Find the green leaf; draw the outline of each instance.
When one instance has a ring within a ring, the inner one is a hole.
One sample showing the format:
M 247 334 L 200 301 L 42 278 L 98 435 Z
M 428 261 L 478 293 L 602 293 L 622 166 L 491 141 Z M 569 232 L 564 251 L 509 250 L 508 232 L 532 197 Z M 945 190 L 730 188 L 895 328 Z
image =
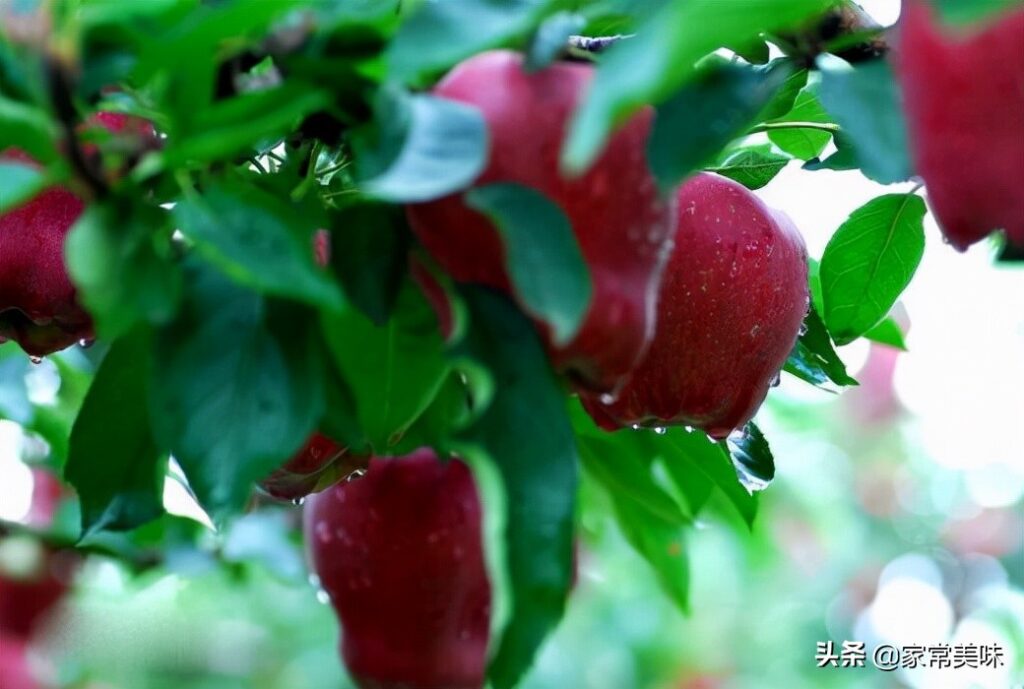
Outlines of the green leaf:
M 113 343 L 98 370 L 71 431 L 69 453 L 64 476 L 74 486 L 81 501 L 82 540 L 102 530 L 130 530 L 163 514 L 162 496 L 165 458 L 158 450 L 151 431 L 147 402 L 151 357 L 151 336 L 147 330 L 137 330 Z
M 489 217 L 502 237 L 505 248 L 506 266 L 517 297 L 530 314 L 546 322 L 552 328 L 554 343 L 563 344 L 572 341 L 583 321 L 592 297 L 592 287 L 588 269 L 570 223 L 560 208 L 542 194 L 530 188 L 512 183 L 500 183 L 472 189 L 465 195 L 468 205 Z
M 852 213 L 829 241 L 821 260 L 820 275 L 824 308 L 824 320 L 837 345 L 847 344 L 871 329 L 887 314 L 914 274 L 924 251 L 923 217 L 926 211 L 924 201 L 914 194 L 889 194 L 874 199 Z
M 754 422 L 748 422 L 741 433 L 722 442 L 727 445 L 741 484 L 752 494 L 767 487 L 774 478 L 775 474 L 775 468 L 774 459 L 767 441 L 763 434 Z
M 277 88 L 246 93 L 210 106 L 197 115 L 180 131 L 173 132 L 168 148 L 154 159 L 161 160 L 166 167 L 176 167 L 184 164 L 226 159 L 236 154 L 255 150 L 261 142 L 282 136 L 292 129 L 306 116 L 330 105 L 331 99 L 328 92 L 311 88 L 307 83 L 289 83 Z
M 386 55 L 389 76 L 407 83 L 419 83 L 422 78 L 447 68 L 459 61 L 481 51 L 510 43 L 513 39 L 525 35 L 538 24 L 553 3 L 549 0 L 460 0 L 456 2 L 423 2 L 409 19 L 405 21 L 392 41 Z
M 201 255 L 239 283 L 276 296 L 291 297 L 328 310 L 338 310 L 343 302 L 341 291 L 326 271 L 316 264 L 314 252 L 314 234 L 319 221 L 288 200 L 276 197 L 253 186 L 222 182 L 209 185 L 201 196 L 186 198 L 175 207 L 173 214 L 182 231 L 195 242 Z
M 201 263 L 187 265 L 186 296 L 181 313 L 175 322 L 157 331 L 150 399 L 151 416 L 157 441 L 176 456 L 198 498 L 215 519 L 222 519 L 243 506 L 254 482 L 265 477 L 298 450 L 319 423 L 324 409 L 324 361 L 317 336 L 316 317 L 294 304 L 272 303 L 233 283 Z
M 830 381 L 841 386 L 857 385 L 857 381 L 847 374 L 845 365 L 836 353 L 828 333 L 815 307 L 811 305 L 805 317 L 802 332 L 787 360 L 783 370 L 813 385 L 821 386 Z
M 524 62 L 525 71 L 532 72 L 542 69 L 556 60 L 566 49 L 569 37 L 580 33 L 586 25 L 587 21 L 582 15 L 566 11 L 562 11 L 553 15 L 543 22 L 535 33 L 528 48 Z
M 795 71 L 790 74 L 758 117 L 759 121 L 767 121 L 782 117 L 789 113 L 794 106 L 797 98 L 802 90 L 806 87 L 810 73 L 807 69 L 803 68 Z
M 803 165 L 803 169 L 814 171 L 819 170 L 831 170 L 838 171 L 858 169 L 860 165 L 856 151 L 852 142 L 844 131 L 833 132 L 833 141 L 837 150 L 825 159 L 818 157 L 810 159 Z
M 742 44 L 732 51 L 751 64 L 764 64 L 768 62 L 770 58 L 770 52 L 768 44 L 762 40 L 758 40 L 750 43 Z
M 891 316 L 885 318 L 864 334 L 865 338 L 874 342 L 890 346 L 900 350 L 906 351 L 907 349 L 903 333 L 896 321 Z
M 0 214 L 21 205 L 32 198 L 46 186 L 46 176 L 36 167 L 19 162 L 11 162 L 0 160 Z
M 971 24 L 986 21 L 993 21 L 1000 14 L 1024 7 L 1022 0 L 934 0 L 943 21 L 953 24 Z
M 851 142 L 864 175 L 877 182 L 887 184 L 907 180 L 913 173 L 908 147 L 906 125 L 903 117 L 898 90 L 889 62 L 883 59 L 876 60 L 853 67 L 838 58 L 826 55 L 817 60 L 822 77 L 820 92 L 821 103 L 841 126 Z
M 150 206 L 124 207 L 107 204 L 96 204 L 89 207 L 68 234 L 65 249 L 69 272 L 79 290 L 80 298 L 96 322 L 98 331 L 105 339 L 113 339 L 125 334 L 139 323 L 163 324 L 174 316 L 181 298 L 182 280 L 180 268 L 171 258 L 170 231 L 167 212 Z
M 762 144 L 757 146 L 747 147 L 731 152 L 722 160 L 708 170 L 722 175 L 740 183 L 752 190 L 760 189 L 769 183 L 791 160 L 789 156 L 773 151 L 770 144 Z
M 654 8 L 638 25 L 635 38 L 617 43 L 604 55 L 583 107 L 575 115 L 563 155 L 563 166 L 576 174 L 586 170 L 596 157 L 615 126 L 645 104 L 661 102 L 693 77 L 699 59 L 725 45 L 741 50 L 758 41 L 761 33 L 789 26 L 829 6 L 831 0 L 750 0 L 740 3 L 715 0 L 668 0 L 663 3 L 647 5 Z
M 344 288 L 346 297 L 378 326 L 383 326 L 389 317 L 407 271 L 409 234 L 401 208 L 391 204 L 364 202 L 351 205 L 331 214 L 330 261 L 332 269 Z
M 465 340 L 464 354 L 488 367 L 494 381 L 494 396 L 489 407 L 464 436 L 466 441 L 482 449 L 496 465 L 504 481 L 507 505 L 505 543 L 511 614 L 491 661 L 489 676 L 496 689 L 511 689 L 526 671 L 548 633 L 556 626 L 563 614 L 574 573 L 573 532 L 578 473 L 576 444 L 565 406 L 565 396 L 533 326 L 505 297 L 483 288 L 467 287 L 463 289 L 473 325 Z
M 758 498 L 746 490 L 740 482 L 736 470 L 728 453 L 721 445 L 710 440 L 706 434 L 698 430 L 688 430 L 684 428 L 670 428 L 656 439 L 659 454 L 669 476 L 684 495 L 690 496 L 690 500 L 708 499 L 710 493 L 718 492 L 734 508 L 748 527 L 752 527 L 758 508 Z M 697 502 L 696 509 L 704 502 Z
M 717 57 L 707 61 L 693 78 L 673 96 L 658 107 L 653 130 L 647 145 L 647 158 L 663 190 L 671 188 L 694 171 L 714 159 L 725 145 L 746 131 L 793 71 L 792 63 L 784 58 L 762 67 L 730 63 Z
M 427 95 L 408 96 L 406 105 L 396 104 L 397 110 L 387 110 L 388 116 L 401 119 L 393 123 L 384 123 L 392 137 L 405 122 L 403 143 L 387 167 L 372 178 L 363 181 L 358 185 L 368 194 L 388 201 L 401 203 L 430 201 L 469 186 L 485 168 L 488 152 L 488 131 L 482 115 L 475 107 Z
M 664 590 L 681 611 L 688 612 L 689 574 L 684 537 L 691 520 L 681 512 L 678 503 L 652 479 L 650 456 L 645 457 L 634 448 L 623 447 L 612 437 L 637 433 L 628 429 L 606 437 L 580 437 L 578 441 L 582 463 L 588 475 L 595 479 L 605 490 L 612 502 L 619 526 L 628 542 L 651 566 Z
M 799 159 L 808 160 L 818 157 L 826 147 L 832 135 L 828 131 L 812 128 L 793 127 L 795 128 L 775 129 L 768 131 L 769 139 L 782 150 Z M 784 115 L 771 121 L 773 123 L 798 123 L 803 122 L 825 124 L 831 123 L 831 119 L 816 96 L 817 89 L 813 84 L 801 91 L 795 101 L 792 109 Z
M 24 151 L 41 163 L 47 164 L 59 158 L 54 142 L 57 138 L 56 132 L 46 111 L 0 96 L 0 152 L 12 146 Z
M 399 295 L 395 311 L 385 326 L 379 328 L 360 312 L 350 309 L 340 314 L 325 314 L 322 319 L 322 329 L 335 363 L 351 390 L 361 428 L 377 454 L 390 453 L 390 449 L 432 401 L 447 376 L 449 365 L 444 355 L 444 346 L 433 311 L 411 281 L 406 281 Z

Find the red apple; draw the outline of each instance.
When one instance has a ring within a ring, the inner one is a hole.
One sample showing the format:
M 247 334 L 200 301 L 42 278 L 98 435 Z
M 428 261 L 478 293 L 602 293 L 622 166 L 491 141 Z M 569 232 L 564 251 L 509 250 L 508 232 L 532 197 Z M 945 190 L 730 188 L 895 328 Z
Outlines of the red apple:
M 660 289 L 657 329 L 652 345 L 617 398 L 610 402 L 589 394 L 583 397 L 586 408 L 601 426 L 608 429 L 637 424 L 647 426 L 686 425 L 700 428 L 719 439 L 752 419 L 796 342 L 809 301 L 806 252 L 803 239 L 787 217 L 769 209 L 755 195 L 736 182 L 714 174 L 701 173 L 686 181 L 678 190 L 679 220 L 674 249 Z
M 404 458 L 373 458 L 364 477 L 334 487 L 309 499 L 305 514 L 305 532 L 313 566 L 338 615 L 342 629 L 342 657 L 358 685 L 365 689 L 479 689 L 484 685 L 489 635 L 491 593 L 484 560 L 481 530 L 482 512 L 473 478 L 467 466 L 457 459 L 441 463 L 432 450 L 422 449 Z
M 1009 9 L 980 25 L 967 28 L 942 25 L 929 3 L 922 0 L 903 0 L 896 65 L 901 85 L 912 151 L 917 170 L 926 183 L 930 205 L 947 240 L 961 251 L 999 229 L 1004 230 L 1010 243 L 1024 248 L 1024 29 L 1024 8 Z
M 84 210 L 83 202 L 65 187 L 50 187 L 20 206 L 0 216 L 0 343 L 12 338 L 31 356 L 41 357 L 94 337 L 91 318 L 78 302 L 75 288 L 68 277 L 63 252 L 66 235 Z M 89 125 L 97 125 L 122 136 L 153 139 L 152 125 L 144 120 L 116 113 L 100 113 L 89 121 Z M 35 162 L 20 150 L 8 149 L 0 153 L 0 160 L 36 166 Z M 90 146 L 85 148 L 87 155 L 96 149 Z
M 315 433 L 294 457 L 260 483 L 260 487 L 269 495 L 280 500 L 298 500 L 331 486 L 365 465 L 365 461 L 350 454 L 345 447 L 335 442 L 323 434 Z
M 5 635 L 0 632 L 0 689 L 40 689 L 40 685 L 35 679 L 28 663 L 28 647 L 26 642 L 22 639 Z
M 11 537 L 0 542 L 0 634 L 27 639 L 53 611 L 68 591 L 78 564 L 78 556 L 72 551 L 59 551 L 32 540 L 19 537 Z M 51 474 L 39 469 L 33 469 L 34 484 L 32 501 L 26 522 L 33 527 L 46 530 L 51 526 L 63 488 Z
M 462 62 L 435 87 L 435 95 L 476 106 L 486 119 L 490 138 L 489 163 L 474 185 L 513 181 L 537 189 L 557 204 L 570 220 L 591 274 L 594 290 L 591 304 L 578 335 L 565 346 L 548 345 L 554 364 L 586 387 L 600 391 L 613 390 L 640 359 L 652 334 L 657 287 L 674 228 L 674 204 L 660 195 L 646 161 L 645 147 L 654 112 L 649 107 L 627 121 L 610 139 L 602 155 L 586 173 L 575 179 L 561 174 L 558 161 L 569 120 L 593 77 L 593 67 L 583 64 L 558 63 L 528 75 L 523 69 L 522 56 L 506 50 L 483 53 Z M 502 242 L 491 222 L 465 204 L 460 193 L 436 201 L 408 206 L 408 218 L 417 237 L 446 271 L 459 281 L 480 283 L 511 292 Z

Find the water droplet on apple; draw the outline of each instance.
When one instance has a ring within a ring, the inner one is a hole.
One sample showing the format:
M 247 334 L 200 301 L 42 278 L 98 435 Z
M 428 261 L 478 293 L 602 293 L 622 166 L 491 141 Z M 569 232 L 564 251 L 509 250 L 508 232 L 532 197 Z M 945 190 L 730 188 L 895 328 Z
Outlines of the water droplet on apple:
M 305 501 L 305 497 L 298 497 L 291 500 L 292 504 L 296 506 L 301 506 L 303 505 Z
M 95 338 L 84 338 L 79 340 L 78 344 L 81 348 L 86 349 L 90 348 L 95 342 Z
M 641 426 L 638 424 L 632 424 L 631 427 L 631 429 L 635 431 L 640 430 Z
M 770 384 L 771 387 L 778 387 L 781 383 L 781 373 L 776 373 Z
M 617 395 L 609 393 L 602 393 L 599 398 L 601 404 L 606 405 L 610 405 L 614 404 L 617 400 Z
M 664 427 L 655 427 L 654 430 L 656 434 L 660 435 L 664 435 L 667 433 L 667 429 Z
M 38 365 L 42 363 L 43 359 L 43 357 L 32 355 L 34 356 L 29 356 L 29 358 L 30 362 L 34 365 Z
M 806 323 L 802 323 L 799 330 L 799 336 L 802 337 L 806 335 L 808 331 L 808 327 Z
M 322 588 L 321 581 L 320 577 L 316 573 L 311 573 L 308 577 L 308 582 L 312 587 L 317 589 Z
M 332 541 L 334 537 L 329 525 L 326 521 L 321 521 L 316 524 L 315 531 L 318 540 L 324 544 L 328 544 Z
M 331 600 L 330 595 L 324 589 L 319 589 L 316 593 L 316 597 L 317 601 L 321 604 L 326 605 L 330 604 Z

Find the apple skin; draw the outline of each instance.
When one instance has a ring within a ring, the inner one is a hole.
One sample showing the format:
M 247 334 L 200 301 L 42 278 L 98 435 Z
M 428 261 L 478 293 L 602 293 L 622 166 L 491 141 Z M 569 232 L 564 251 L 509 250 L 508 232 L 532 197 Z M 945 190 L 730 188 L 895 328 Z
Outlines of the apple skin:
M 311 494 L 325 489 L 344 479 L 355 471 L 365 467 L 366 460 L 350 453 L 347 448 L 320 433 L 314 433 L 293 458 L 272 473 L 260 483 L 260 488 L 270 496 L 280 500 L 298 501 Z
M 944 26 L 926 1 L 904 0 L 899 24 L 895 68 L 901 84 L 911 147 L 917 170 L 925 182 L 930 205 L 947 240 L 960 251 L 1002 228 L 1011 244 L 1024 247 L 1024 89 L 1024 8 L 1004 12 L 974 28 Z
M 771 210 L 743 185 L 711 173 L 699 173 L 682 184 L 678 190 L 679 220 L 674 249 L 660 291 L 657 329 L 652 345 L 620 394 L 608 405 L 595 395 L 582 395 L 586 409 L 602 428 L 612 430 L 631 425 L 651 426 L 686 425 L 700 428 L 719 440 L 752 419 L 797 340 L 809 301 L 806 249 L 802 238 L 787 216 Z
M 362 689 L 481 689 L 484 685 L 489 635 L 491 592 L 485 565 L 481 532 L 482 512 L 473 478 L 467 466 L 457 459 L 442 463 L 431 449 L 422 449 L 402 458 L 372 458 L 366 475 L 311 497 L 305 505 L 305 535 L 313 566 L 337 613 L 342 627 L 341 654 L 351 675 Z
M 23 639 L 10 636 L 0 633 L 0 688 L 5 689 L 41 689 L 41 685 L 35 680 L 28 663 L 28 645 Z
M 604 392 L 616 388 L 639 360 L 652 336 L 657 285 L 670 247 L 675 218 L 673 199 L 661 196 L 646 161 L 646 144 L 654 113 L 649 107 L 628 120 L 610 139 L 601 156 L 585 174 L 573 179 L 559 173 L 559 158 L 569 121 L 592 79 L 593 67 L 579 63 L 557 63 L 529 75 L 522 70 L 522 55 L 508 51 L 491 51 L 474 56 L 454 68 L 434 89 L 434 95 L 476 106 L 486 119 L 490 140 L 488 165 L 473 186 L 502 182 L 520 183 L 540 191 L 559 206 L 570 221 L 591 274 L 594 290 L 590 306 L 578 335 L 565 346 L 553 346 L 548 329 L 541 324 L 554 365 L 586 388 Z M 512 293 L 501 239 L 489 220 L 465 204 L 461 193 L 406 208 L 413 232 L 441 266 L 457 281 L 480 283 Z
M 94 337 L 92 320 L 77 300 L 76 290 L 68 275 L 63 253 L 65 238 L 84 210 L 84 203 L 67 188 L 51 186 L 20 206 L 0 216 L 0 342 L 15 340 L 28 355 L 42 357 Z M 98 126 L 121 136 L 135 138 L 140 148 L 155 143 L 155 133 L 150 123 L 138 118 L 116 113 L 99 113 L 90 119 L 85 128 Z M 37 163 L 22 151 L 12 148 L 0 152 L 0 160 L 38 167 Z M 96 154 L 95 146 L 89 145 L 82 148 L 86 156 Z

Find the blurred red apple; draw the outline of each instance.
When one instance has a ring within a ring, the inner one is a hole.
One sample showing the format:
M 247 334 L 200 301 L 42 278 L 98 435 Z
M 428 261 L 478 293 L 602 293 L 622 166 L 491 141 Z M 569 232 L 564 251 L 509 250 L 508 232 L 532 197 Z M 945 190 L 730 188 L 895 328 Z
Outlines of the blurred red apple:
M 593 280 L 593 298 L 578 335 L 565 346 L 548 345 L 554 364 L 587 388 L 604 391 L 617 387 L 643 354 L 652 333 L 657 287 L 670 244 L 674 222 L 674 204 L 660 195 L 646 161 L 645 147 L 654 112 L 649 107 L 630 119 L 611 137 L 602 155 L 586 173 L 574 179 L 560 173 L 559 158 L 569 119 L 594 76 L 592 65 L 559 63 L 530 74 L 524 71 L 522 55 L 506 51 L 494 51 L 475 56 L 457 66 L 435 87 L 435 95 L 476 106 L 485 117 L 490 137 L 489 161 L 476 186 L 508 181 L 532 187 L 559 205 L 571 223 Z M 489 220 L 465 204 L 460 193 L 436 201 L 408 206 L 408 216 L 415 234 L 433 256 L 457 281 L 482 283 L 511 293 L 501 239 Z
M 942 25 L 929 2 L 922 0 L 903 0 L 896 64 L 902 89 L 911 145 L 917 170 L 926 183 L 929 203 L 947 240 L 961 251 L 997 230 L 1004 229 L 1010 243 L 1024 247 L 1024 117 L 1024 8 L 1008 9 L 976 26 L 965 28 Z
M 703 172 L 686 181 L 678 190 L 679 220 L 674 249 L 661 286 L 656 334 L 649 350 L 617 398 L 612 401 L 585 394 L 584 405 L 601 427 L 612 429 L 635 424 L 646 426 L 687 425 L 700 428 L 721 439 L 753 418 L 797 340 L 809 300 L 806 251 L 802 237 L 786 216 L 772 211 L 742 185 L 718 175 Z
M 337 613 L 342 627 L 342 658 L 359 686 L 365 689 L 481 689 L 484 684 L 489 636 L 491 593 L 484 561 L 481 527 L 482 513 L 474 481 L 468 467 L 458 459 L 442 463 L 431 450 L 423 449 L 403 458 L 373 458 L 365 477 L 338 485 L 309 499 L 305 513 L 305 534 L 314 568 Z
M 75 288 L 68 275 L 63 254 L 65 237 L 84 209 L 83 202 L 65 187 L 50 187 L 28 201 L 0 216 L 0 342 L 15 340 L 28 355 L 41 357 L 93 337 L 93 325 L 89 315 L 78 302 Z M 89 125 L 98 125 L 114 133 L 153 139 L 152 125 L 141 119 L 114 113 L 100 113 L 90 120 Z M 36 167 L 36 162 L 16 148 L 0 152 L 0 161 L 13 162 Z M 87 153 L 96 149 L 87 146 Z
M 35 680 L 28 662 L 28 647 L 26 642 L 22 639 L 0 633 L 0 689 L 41 689 L 41 685 Z
M 73 551 L 60 551 L 28 538 L 16 536 L 0 540 L 0 633 L 27 640 L 53 611 L 69 590 L 79 559 Z M 40 469 L 34 469 L 34 485 L 32 501 L 26 522 L 36 528 L 47 529 L 51 526 L 63 489 L 60 483 L 50 474 Z

